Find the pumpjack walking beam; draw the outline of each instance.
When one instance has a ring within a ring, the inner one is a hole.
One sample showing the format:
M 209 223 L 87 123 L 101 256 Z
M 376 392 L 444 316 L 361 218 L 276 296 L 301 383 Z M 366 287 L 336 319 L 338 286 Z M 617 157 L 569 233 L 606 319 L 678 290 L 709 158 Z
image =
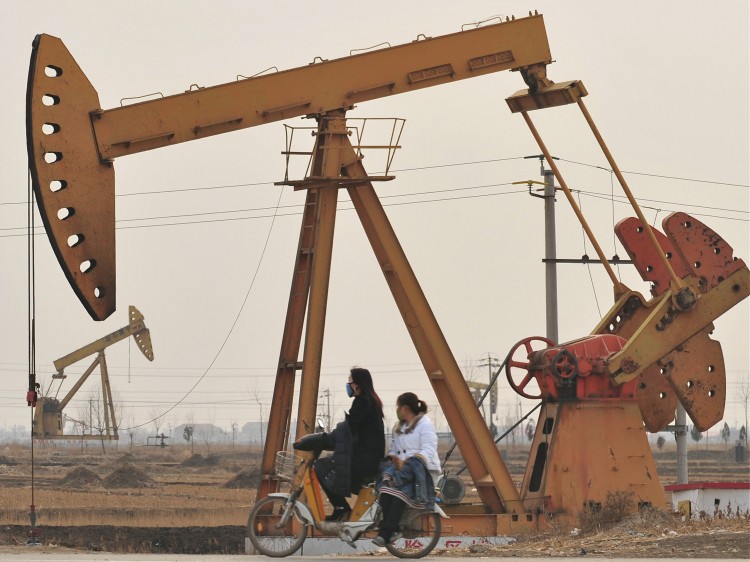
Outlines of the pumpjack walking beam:
M 34 39 L 27 89 L 27 147 L 34 190 L 49 240 L 69 283 L 88 313 L 96 320 L 106 319 L 116 309 L 115 238 L 115 199 L 114 158 L 300 116 L 323 114 L 370 100 L 395 95 L 506 70 L 518 70 L 533 90 L 547 83 L 545 67 L 552 60 L 542 15 L 527 17 L 287 70 L 106 110 L 101 109 L 98 94 L 61 40 L 43 33 Z

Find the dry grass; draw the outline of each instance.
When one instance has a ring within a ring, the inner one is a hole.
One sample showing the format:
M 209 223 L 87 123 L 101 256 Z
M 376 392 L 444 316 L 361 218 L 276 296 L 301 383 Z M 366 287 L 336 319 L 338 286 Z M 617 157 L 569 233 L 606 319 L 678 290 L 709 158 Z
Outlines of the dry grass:
M 185 468 L 179 465 L 191 456 L 186 452 L 145 450 L 134 454 L 76 454 L 75 450 L 62 452 L 58 449 L 42 451 L 36 455 L 34 502 L 37 514 L 37 526 L 56 526 L 112 525 L 135 527 L 171 527 L 245 525 L 255 494 L 254 487 L 226 488 L 226 484 L 237 477 L 242 465 L 235 462 L 214 463 L 210 467 Z M 29 525 L 29 506 L 32 502 L 29 450 L 9 447 L 0 452 L 18 464 L 0 466 L 0 525 Z M 101 480 L 90 478 L 87 482 L 70 485 L 70 477 L 83 472 L 99 476 Z M 128 474 L 133 480 L 128 486 Z
M 94 525 L 146 526 L 205 526 L 244 525 L 255 495 L 254 491 L 243 489 L 228 489 L 210 486 L 198 489 L 193 485 L 175 485 L 153 488 L 88 491 L 44 489 L 35 491 L 38 525 L 65 526 Z M 27 524 L 29 520 L 28 504 L 30 496 L 20 490 L 3 488 L 0 492 L 0 524 Z
M 611 527 L 620 522 L 636 511 L 636 504 L 633 492 L 619 491 L 614 492 L 608 492 L 603 504 L 591 504 L 586 506 L 579 514 L 579 528 L 585 533 L 602 530 Z

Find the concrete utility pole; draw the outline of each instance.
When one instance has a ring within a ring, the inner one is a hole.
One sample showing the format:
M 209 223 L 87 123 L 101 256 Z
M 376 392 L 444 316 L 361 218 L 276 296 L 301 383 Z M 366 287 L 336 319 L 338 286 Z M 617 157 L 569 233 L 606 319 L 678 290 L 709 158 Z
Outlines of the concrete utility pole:
M 544 161 L 541 159 L 541 173 L 544 177 L 545 219 L 545 256 L 546 260 L 545 267 L 546 293 L 546 337 L 554 342 L 559 344 L 558 331 L 557 279 L 556 264 L 555 196 L 554 173 L 544 168 Z
M 331 392 L 328 388 L 321 392 L 318 398 L 325 398 L 326 402 L 326 413 L 324 416 L 326 420 L 326 424 L 324 429 L 327 433 L 331 431 L 331 415 L 330 402 Z
M 684 484 L 688 483 L 687 448 L 687 419 L 686 412 L 682 404 L 678 404 L 676 411 L 674 431 L 677 449 L 677 484 Z
M 494 438 L 497 434 L 497 427 L 494 423 L 494 419 L 497 413 L 498 389 L 496 380 L 494 387 L 493 384 L 493 369 L 498 369 L 501 365 L 497 358 L 493 357 L 488 351 L 487 356 L 486 363 L 483 362 L 478 364 L 477 367 L 481 368 L 485 366 L 488 368 L 488 374 L 489 378 L 488 383 L 488 387 L 490 395 L 490 413 L 489 418 L 490 422 L 489 427 Z
M 532 184 L 539 184 L 540 182 L 531 181 L 523 182 L 513 182 L 517 184 L 527 183 L 529 188 L 529 194 L 535 197 L 543 198 L 545 202 L 545 256 L 544 260 L 545 266 L 546 323 L 546 337 L 555 343 L 559 343 L 558 326 L 557 279 L 556 264 L 557 266 L 556 241 L 555 205 L 555 188 L 554 183 L 555 179 L 553 171 L 545 169 L 544 163 L 545 159 L 544 155 L 525 156 L 526 159 L 538 158 L 540 162 L 540 173 L 544 179 L 544 195 L 539 195 L 532 192 Z

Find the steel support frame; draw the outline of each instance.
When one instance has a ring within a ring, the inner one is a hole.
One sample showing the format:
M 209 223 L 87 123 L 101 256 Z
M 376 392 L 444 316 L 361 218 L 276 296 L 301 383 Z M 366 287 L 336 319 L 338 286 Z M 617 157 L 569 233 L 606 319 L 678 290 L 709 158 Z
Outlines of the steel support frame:
M 452 353 L 364 168 L 348 138 L 344 111 L 318 116 L 319 129 L 307 194 L 308 202 L 304 214 L 269 423 L 268 435 L 264 450 L 258 499 L 274 490 L 273 465 L 276 452 L 286 448 L 293 401 L 293 392 L 305 310 L 307 317 L 298 408 L 297 436 L 313 431 L 316 410 L 338 189 L 345 185 L 440 404 L 458 443 L 487 513 L 524 513 L 520 496 L 487 427 L 479 412 Z

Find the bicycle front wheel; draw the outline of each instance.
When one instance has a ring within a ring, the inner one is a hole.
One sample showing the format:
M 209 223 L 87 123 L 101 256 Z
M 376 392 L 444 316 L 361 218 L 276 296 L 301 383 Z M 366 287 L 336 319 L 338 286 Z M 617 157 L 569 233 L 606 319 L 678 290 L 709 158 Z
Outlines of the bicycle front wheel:
M 430 553 L 439 541 L 441 532 L 441 516 L 435 512 L 416 511 L 409 509 L 402 518 L 400 527 L 402 536 L 391 543 L 386 545 L 386 549 L 393 555 L 400 558 L 420 558 Z
M 256 503 L 248 518 L 248 536 L 251 543 L 258 553 L 271 557 L 283 557 L 293 554 L 301 547 L 307 536 L 307 526 L 299 511 L 296 503 L 289 503 L 288 498 L 268 496 Z M 285 524 L 281 524 L 282 518 L 287 515 Z

